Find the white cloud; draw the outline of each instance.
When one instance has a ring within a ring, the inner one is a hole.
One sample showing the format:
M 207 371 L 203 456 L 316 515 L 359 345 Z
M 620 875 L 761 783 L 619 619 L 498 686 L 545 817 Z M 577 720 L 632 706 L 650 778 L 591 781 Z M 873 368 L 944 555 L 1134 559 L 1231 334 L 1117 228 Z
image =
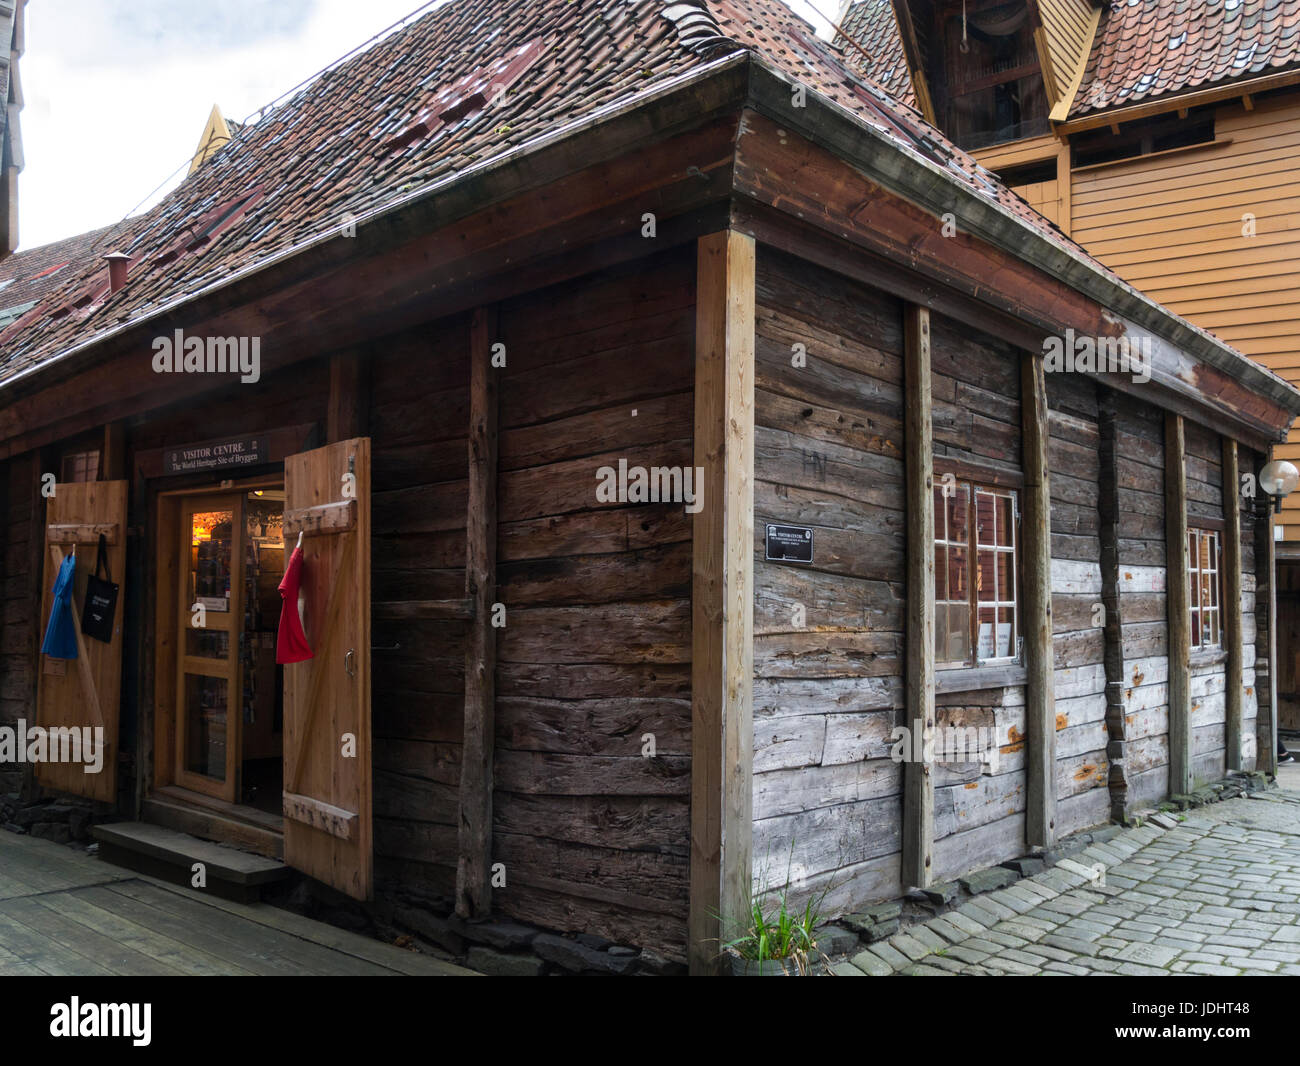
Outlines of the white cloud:
M 61 0 L 27 6 L 27 50 L 20 67 L 26 106 L 21 118 L 26 167 L 20 178 L 20 247 L 31 248 L 118 221 L 146 200 L 151 202 L 183 177 L 214 102 L 228 118 L 242 119 L 419 7 L 420 0 L 225 0 L 132 0 L 127 4 L 88 0 Z M 840 0 L 790 0 L 790 6 L 826 36 L 830 31 L 817 10 L 834 17 Z

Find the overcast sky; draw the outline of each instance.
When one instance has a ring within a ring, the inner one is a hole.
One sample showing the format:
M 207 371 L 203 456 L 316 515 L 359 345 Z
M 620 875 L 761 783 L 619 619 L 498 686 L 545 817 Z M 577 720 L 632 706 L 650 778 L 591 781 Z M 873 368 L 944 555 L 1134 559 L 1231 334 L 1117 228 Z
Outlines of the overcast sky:
M 215 102 L 227 118 L 242 119 L 419 7 L 422 0 L 178 0 L 30 0 L 27 9 L 27 49 L 19 68 L 26 103 L 21 119 L 26 166 L 20 177 L 20 248 L 32 248 L 117 221 L 181 180 Z M 840 0 L 789 0 L 789 5 L 828 36 L 828 25 L 815 11 L 835 15 Z

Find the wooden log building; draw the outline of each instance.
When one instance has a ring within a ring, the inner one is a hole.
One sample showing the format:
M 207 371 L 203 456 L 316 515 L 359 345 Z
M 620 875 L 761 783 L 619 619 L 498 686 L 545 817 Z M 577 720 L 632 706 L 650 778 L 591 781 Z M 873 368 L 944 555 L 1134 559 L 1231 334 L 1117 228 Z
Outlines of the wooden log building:
M 100 774 L 56 762 L 0 768 L 19 805 L 47 795 L 89 797 L 99 817 L 160 824 L 270 855 L 357 899 L 393 897 L 608 937 L 710 970 L 723 921 L 740 916 L 756 876 L 786 874 L 842 911 L 1011 857 L 1239 769 L 1251 769 L 1272 696 L 1255 681 L 1273 629 L 1254 577 L 1268 559 L 1267 501 L 1231 488 L 1261 464 L 1300 411 L 1300 392 L 1120 281 L 774 0 L 509 4 L 459 0 L 401 28 L 244 125 L 156 208 L 105 234 L 59 285 L 0 334 L 1 725 L 103 726 L 109 755 Z M 102 532 L 120 600 L 111 644 L 84 638 L 75 661 L 40 655 L 56 569 L 77 547 L 77 611 Z M 278 583 L 301 533 L 305 630 L 315 658 L 277 666 Z M 917 723 L 925 741 L 973 728 L 994 741 L 957 762 L 917 744 L 917 758 L 895 759 L 895 729 Z M 1141 365 L 1052 359 L 1081 338 Z

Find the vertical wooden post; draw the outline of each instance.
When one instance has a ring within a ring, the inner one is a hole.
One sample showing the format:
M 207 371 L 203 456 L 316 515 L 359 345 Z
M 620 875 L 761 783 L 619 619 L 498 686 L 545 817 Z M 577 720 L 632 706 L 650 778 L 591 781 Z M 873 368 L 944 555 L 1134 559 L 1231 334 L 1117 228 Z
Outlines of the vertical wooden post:
M 1121 510 L 1118 461 L 1120 454 L 1118 438 L 1118 414 L 1112 393 L 1104 389 L 1099 404 L 1099 536 L 1101 553 L 1102 601 L 1105 613 L 1104 630 L 1104 661 L 1106 677 L 1106 720 L 1108 739 L 1107 753 L 1109 761 L 1108 787 L 1112 820 L 1123 822 L 1129 815 L 1127 745 L 1128 725 L 1124 697 L 1126 686 L 1123 644 L 1123 601 L 1120 593 L 1119 548 L 1119 530 Z
M 463 918 L 490 914 L 496 639 L 491 617 L 495 580 L 497 517 L 498 399 L 495 369 L 491 365 L 491 348 L 497 331 L 496 308 L 479 308 L 473 313 L 470 343 L 470 405 L 466 577 L 466 596 L 473 608 L 466 644 L 463 762 L 460 785 L 459 854 L 456 883 L 456 912 Z
M 933 869 L 934 795 L 932 747 L 935 725 L 935 609 L 932 396 L 930 311 L 924 306 L 906 305 L 904 311 L 904 350 L 905 368 L 904 435 L 906 466 L 906 518 L 907 534 L 905 686 L 906 727 L 912 731 L 914 753 L 918 729 L 921 735 L 921 760 L 909 759 L 904 765 L 904 797 L 901 871 L 904 887 L 922 888 L 931 884 Z
M 1222 472 L 1225 530 L 1222 566 L 1223 580 L 1223 633 L 1227 654 L 1225 669 L 1225 742 L 1227 770 L 1241 770 L 1242 765 L 1243 663 L 1241 500 L 1236 441 L 1224 436 L 1222 440 Z
M 1023 517 L 1021 535 L 1024 594 L 1023 613 L 1024 651 L 1026 670 L 1026 772 L 1027 786 L 1026 841 L 1029 846 L 1050 847 L 1055 841 L 1056 783 L 1056 744 L 1051 563 L 1050 494 L 1048 446 L 1049 430 L 1044 365 L 1041 355 L 1024 356 L 1021 366 L 1021 400 L 1025 480 Z
M 369 389 L 369 364 L 362 352 L 350 351 L 333 355 L 329 362 L 329 392 L 327 414 L 327 444 L 367 435 L 368 427 Z
M 108 423 L 104 426 L 100 468 L 101 472 L 100 480 L 110 481 L 115 480 L 123 480 L 126 476 L 124 446 L 124 424 L 120 421 Z
M 740 934 L 752 889 L 752 761 L 754 418 L 755 245 L 753 239 L 731 230 L 705 236 L 698 241 L 694 464 L 702 474 L 703 508 L 693 517 L 691 866 L 688 929 L 691 973 L 708 973 L 717 970 L 721 942 Z
M 1190 651 L 1190 609 L 1188 534 L 1184 422 L 1181 415 L 1165 413 L 1165 490 L 1167 553 L 1168 684 L 1169 790 L 1171 794 L 1187 794 L 1192 788 L 1189 661 Z

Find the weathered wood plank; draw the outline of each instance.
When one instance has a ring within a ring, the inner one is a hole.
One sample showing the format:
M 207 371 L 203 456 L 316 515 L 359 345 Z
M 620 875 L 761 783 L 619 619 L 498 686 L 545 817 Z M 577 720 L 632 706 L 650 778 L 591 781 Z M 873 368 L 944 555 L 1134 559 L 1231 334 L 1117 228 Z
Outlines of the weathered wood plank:
M 1165 420 L 1165 516 L 1169 565 L 1168 592 L 1169 724 L 1170 790 L 1175 793 L 1188 793 L 1192 788 L 1189 686 L 1190 624 L 1186 495 L 1185 435 L 1183 417 L 1169 412 Z
M 492 814 L 496 649 L 496 629 L 491 623 L 491 607 L 496 578 L 498 411 L 497 384 L 491 353 L 497 330 L 496 308 L 479 308 L 472 315 L 470 345 L 470 384 L 469 479 L 466 519 L 466 554 L 465 597 L 473 605 L 474 619 L 469 625 L 465 653 L 464 745 L 461 764 L 459 853 L 457 871 L 456 911 L 462 917 L 485 917 L 491 909 Z
M 909 729 L 922 731 L 922 752 L 931 752 L 935 723 L 935 585 L 933 539 L 934 533 L 931 326 L 929 309 L 909 304 L 904 309 L 906 499 L 907 509 L 907 582 L 905 720 Z M 934 777 L 930 759 L 908 761 L 905 766 L 902 847 L 902 879 L 913 888 L 929 886 L 933 875 L 934 817 Z
M 718 938 L 744 921 L 751 889 L 753 727 L 752 722 L 753 644 L 754 378 L 755 356 L 755 241 L 730 229 L 699 239 L 697 253 L 694 466 L 704 471 L 704 509 L 693 518 L 691 856 L 688 946 L 692 973 L 716 970 Z
M 1227 653 L 1225 668 L 1226 701 L 1225 744 L 1227 769 L 1242 770 L 1243 623 L 1241 501 L 1237 448 L 1235 440 L 1225 436 L 1222 440 L 1222 473 L 1225 528 L 1222 569 L 1223 573 L 1223 638 Z

